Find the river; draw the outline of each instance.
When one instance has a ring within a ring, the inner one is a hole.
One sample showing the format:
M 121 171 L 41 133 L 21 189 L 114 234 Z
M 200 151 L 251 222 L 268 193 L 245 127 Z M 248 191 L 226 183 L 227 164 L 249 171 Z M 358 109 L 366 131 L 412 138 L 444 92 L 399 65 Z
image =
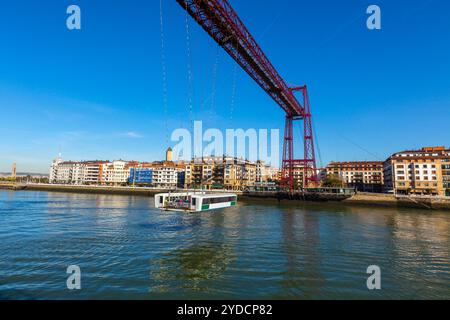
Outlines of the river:
M 198 214 L 163 212 L 153 209 L 153 198 L 140 197 L 20 191 L 0 191 L 0 299 L 450 299 L 450 213 L 409 209 L 361 207 L 327 203 L 282 203 L 263 201 L 240 202 L 236 208 Z M 65 282 L 70 275 L 65 272 L 70 265 L 77 265 L 81 271 L 81 290 L 69 290 Z M 379 266 L 381 271 L 381 290 L 368 290 L 366 283 L 368 277 L 367 268 L 372 265 Z

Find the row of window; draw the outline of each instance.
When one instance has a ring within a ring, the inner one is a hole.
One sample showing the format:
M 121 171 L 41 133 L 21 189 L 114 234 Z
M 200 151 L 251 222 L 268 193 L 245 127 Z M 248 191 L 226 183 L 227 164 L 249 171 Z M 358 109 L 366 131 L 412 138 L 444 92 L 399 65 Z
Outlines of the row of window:
M 405 173 L 405 171 L 401 170 L 399 171 L 397 171 L 397 175 L 404 175 Z M 427 175 L 429 171 L 428 170 L 424 170 L 422 173 L 423 175 Z M 432 169 L 431 174 L 437 174 L 437 171 Z M 421 174 L 420 171 L 415 171 L 416 176 Z M 411 174 L 411 170 L 409 170 L 408 173 Z
M 427 183 L 419 183 L 415 185 L 418 187 L 430 187 L 430 186 L 434 187 L 438 187 L 438 184 L 436 183 L 431 183 L 433 184 Z M 398 181 L 397 186 L 401 187 L 405 187 L 406 185 L 406 183 L 404 182 L 399 182 Z M 445 188 L 445 185 L 444 186 Z
M 423 176 L 425 177 L 422 177 L 422 179 L 419 179 L 415 178 L 415 180 L 426 180 L 424 181 L 430 180 L 437 180 L 437 177 L 435 176 L 431 177 L 431 179 L 427 176 Z M 405 177 L 403 176 L 398 176 L 397 179 L 400 180 L 405 180 Z M 409 179 L 412 179 L 411 175 L 410 177 L 409 175 Z
M 231 202 L 236 202 L 238 197 L 232 196 L 229 197 L 225 197 L 211 198 L 207 198 L 203 199 L 203 205 L 212 204 L 224 203 Z
M 398 169 L 402 169 L 406 166 L 402 165 L 397 165 L 396 168 Z M 428 164 L 423 164 L 422 167 L 424 168 L 428 168 Z M 416 165 L 418 164 L 414 165 L 415 168 L 420 168 L 421 165 Z M 432 164 L 431 167 L 432 168 L 436 168 L 436 165 Z M 409 166 L 412 167 L 412 164 Z

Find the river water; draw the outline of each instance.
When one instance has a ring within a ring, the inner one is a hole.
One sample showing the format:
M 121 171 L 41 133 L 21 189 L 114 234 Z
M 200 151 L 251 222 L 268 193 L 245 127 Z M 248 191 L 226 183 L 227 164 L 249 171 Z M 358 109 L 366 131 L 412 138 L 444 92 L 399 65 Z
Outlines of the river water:
M 240 202 L 237 207 L 219 211 L 194 214 L 163 212 L 153 209 L 153 199 L 144 197 L 72 194 L 22 191 L 0 191 L 0 299 L 450 299 L 450 212 L 426 211 L 419 210 L 346 206 L 342 204 L 310 204 L 266 202 Z M 81 290 L 68 290 L 65 282 L 70 275 L 66 273 L 68 265 L 77 265 L 81 270 Z M 366 282 L 370 275 L 366 273 L 369 265 L 378 265 L 381 270 L 381 290 L 368 290 Z

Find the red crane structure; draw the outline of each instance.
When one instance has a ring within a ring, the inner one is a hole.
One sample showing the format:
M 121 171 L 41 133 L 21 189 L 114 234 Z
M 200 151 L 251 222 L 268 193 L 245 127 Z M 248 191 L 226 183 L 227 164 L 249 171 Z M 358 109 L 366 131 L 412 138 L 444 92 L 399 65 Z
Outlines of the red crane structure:
M 282 184 L 292 192 L 298 187 L 305 188 L 317 181 L 317 176 L 311 114 L 307 86 L 290 88 L 273 66 L 238 16 L 227 0 L 176 0 L 202 28 L 270 95 L 286 114 L 286 119 L 283 151 L 282 174 Z M 304 159 L 294 159 L 294 121 L 303 120 L 304 124 L 303 134 L 304 146 Z M 299 168 L 303 168 L 303 186 L 297 186 L 295 182 L 294 171 Z M 294 94 L 296 92 L 301 92 L 302 103 L 299 102 Z

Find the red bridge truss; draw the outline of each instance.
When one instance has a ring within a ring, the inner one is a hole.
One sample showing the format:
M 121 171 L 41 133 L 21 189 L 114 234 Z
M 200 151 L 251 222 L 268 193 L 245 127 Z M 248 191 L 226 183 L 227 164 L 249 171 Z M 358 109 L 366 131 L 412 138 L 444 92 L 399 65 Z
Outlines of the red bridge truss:
M 176 0 L 189 14 L 256 82 L 261 88 L 265 90 L 286 113 L 286 121 L 283 152 L 282 173 L 282 181 L 285 187 L 292 191 L 297 188 L 306 188 L 317 181 L 317 176 L 312 124 L 308 93 L 306 86 L 291 88 L 278 73 L 231 6 L 227 0 Z M 302 119 L 304 123 L 303 133 L 304 147 L 304 158 L 300 160 L 294 159 L 294 141 L 293 122 Z M 296 186 L 295 174 L 304 174 L 303 186 Z M 296 91 L 301 93 L 301 102 L 299 102 L 294 94 Z

